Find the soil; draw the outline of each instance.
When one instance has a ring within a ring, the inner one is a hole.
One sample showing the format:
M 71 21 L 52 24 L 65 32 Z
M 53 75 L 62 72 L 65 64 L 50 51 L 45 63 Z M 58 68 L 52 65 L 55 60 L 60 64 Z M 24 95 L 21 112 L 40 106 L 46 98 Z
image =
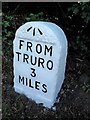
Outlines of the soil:
M 32 119 L 42 120 L 46 119 L 45 120 L 50 118 L 51 119 L 67 119 L 65 118 L 72 119 L 76 118 L 78 119 L 89 120 L 90 118 L 89 114 L 90 112 L 90 93 L 83 90 L 82 87 L 84 85 L 90 82 L 90 71 L 89 66 L 87 61 L 85 61 L 78 59 L 78 56 L 76 56 L 68 55 L 67 60 L 67 64 L 65 78 L 64 82 L 60 91 L 57 98 L 58 98 L 56 102 L 52 108 L 50 109 L 43 107 L 42 104 L 36 104 L 34 101 L 30 100 L 23 95 L 16 93 L 15 92 L 13 88 L 13 79 L 12 62 L 12 58 L 9 62 L 9 72 L 7 69 L 7 61 L 9 60 L 3 57 L 3 73 L 2 77 L 3 81 L 3 119 L 6 119 L 11 120 L 16 118 L 17 119 L 22 119 L 26 118 L 31 120 Z M 77 69 L 76 65 L 79 64 L 78 68 Z M 9 77 L 8 75 L 9 73 Z
M 16 93 L 13 88 L 13 57 L 11 47 L 13 46 L 6 41 L 4 42 L 3 43 L 3 51 L 4 53 L 2 57 L 2 116 L 3 120 L 11 120 L 18 119 L 16 120 L 25 119 L 49 120 L 48 119 L 54 120 L 56 119 L 61 120 L 65 119 L 65 120 L 69 119 L 73 119 L 76 118 L 77 120 L 81 119 L 85 120 L 89 120 L 90 118 L 90 91 L 88 92 L 86 92 L 88 91 L 83 89 L 83 86 L 88 85 L 90 85 L 90 63 L 87 54 L 86 58 L 82 58 L 81 55 L 80 51 L 76 50 L 77 51 L 68 50 L 67 62 L 66 66 L 65 79 L 63 83 L 62 87 L 58 94 L 57 100 L 53 107 L 50 109 L 43 107 L 42 104 L 37 104 L 33 101 L 29 99 L 23 95 Z M 19 22 L 21 19 L 22 21 L 21 16 L 19 20 L 15 15 L 15 21 L 16 19 L 15 25 L 19 23 Z M 74 40 L 71 39 L 74 44 Z M 7 56 L 4 55 L 7 53 Z

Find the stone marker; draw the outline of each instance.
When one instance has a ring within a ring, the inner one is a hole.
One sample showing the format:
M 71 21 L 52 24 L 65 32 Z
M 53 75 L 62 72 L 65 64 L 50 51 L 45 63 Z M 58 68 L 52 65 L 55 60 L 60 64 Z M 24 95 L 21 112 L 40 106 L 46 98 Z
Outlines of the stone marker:
M 28 22 L 23 25 L 16 31 L 15 38 L 13 43 L 14 49 L 13 47 L 14 59 L 13 65 L 14 69 L 14 88 L 16 92 L 23 94 L 35 101 L 37 102 L 35 103 L 43 103 L 44 106 L 50 108 L 53 106 L 56 100 L 57 95 L 61 88 L 62 84 L 64 80 L 65 68 L 66 64 L 67 50 L 67 40 L 65 35 L 62 29 L 56 25 L 50 22 L 41 22 L 37 21 L 39 22 Z

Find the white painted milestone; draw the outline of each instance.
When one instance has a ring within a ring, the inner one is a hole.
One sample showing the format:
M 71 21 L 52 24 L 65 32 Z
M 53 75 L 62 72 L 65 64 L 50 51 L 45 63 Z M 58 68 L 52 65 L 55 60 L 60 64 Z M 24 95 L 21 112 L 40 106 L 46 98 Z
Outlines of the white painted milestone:
M 56 100 L 57 95 L 61 88 L 62 84 L 64 80 L 65 72 L 66 61 L 67 53 L 67 40 L 65 35 L 62 29 L 55 24 L 50 22 L 42 22 L 39 21 L 35 22 L 28 22 L 23 25 L 16 31 L 15 38 L 13 42 L 13 49 L 14 57 L 13 61 L 14 73 L 14 88 L 16 92 L 26 95 L 29 99 L 30 98 L 38 103 L 43 103 L 44 106 L 50 108 L 53 106 Z

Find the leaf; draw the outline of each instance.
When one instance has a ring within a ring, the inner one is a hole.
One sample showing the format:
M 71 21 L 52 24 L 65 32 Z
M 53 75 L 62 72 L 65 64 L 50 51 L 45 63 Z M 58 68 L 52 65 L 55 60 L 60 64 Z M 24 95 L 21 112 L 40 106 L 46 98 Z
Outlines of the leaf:
M 78 7 L 77 9 L 76 7 L 73 12 L 75 14 L 77 14 L 79 11 Z

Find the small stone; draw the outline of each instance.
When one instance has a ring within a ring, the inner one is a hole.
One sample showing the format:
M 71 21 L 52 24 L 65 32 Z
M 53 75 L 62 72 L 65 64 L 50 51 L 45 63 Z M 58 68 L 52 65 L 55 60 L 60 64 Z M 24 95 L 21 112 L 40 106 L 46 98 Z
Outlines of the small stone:
M 81 85 L 90 84 L 90 76 L 86 74 L 82 74 L 79 80 L 79 82 Z
M 52 109 L 54 111 L 56 111 L 56 106 L 53 106 Z

